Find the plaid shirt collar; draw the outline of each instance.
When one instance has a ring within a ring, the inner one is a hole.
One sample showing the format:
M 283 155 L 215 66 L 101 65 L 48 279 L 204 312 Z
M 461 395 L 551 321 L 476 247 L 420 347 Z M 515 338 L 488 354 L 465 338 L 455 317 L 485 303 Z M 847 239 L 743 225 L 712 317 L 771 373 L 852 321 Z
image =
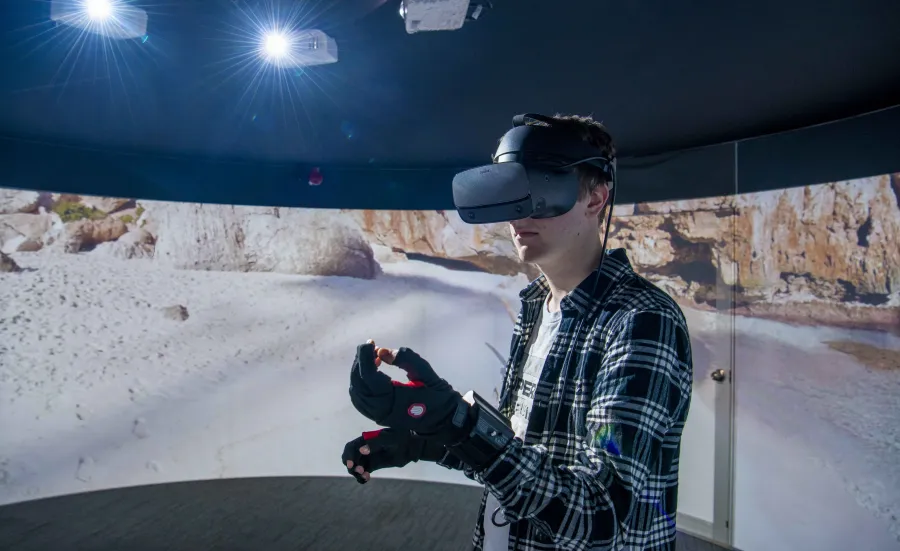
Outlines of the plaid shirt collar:
M 624 248 L 619 248 L 606 251 L 599 267 L 599 275 L 597 268 L 589 275 L 571 292 L 561 301 L 560 306 L 562 310 L 574 310 L 583 315 L 590 315 L 595 309 L 601 305 L 607 293 L 620 278 L 633 270 Z M 520 299 L 527 304 L 544 301 L 550 291 L 546 276 L 542 274 L 519 293 Z

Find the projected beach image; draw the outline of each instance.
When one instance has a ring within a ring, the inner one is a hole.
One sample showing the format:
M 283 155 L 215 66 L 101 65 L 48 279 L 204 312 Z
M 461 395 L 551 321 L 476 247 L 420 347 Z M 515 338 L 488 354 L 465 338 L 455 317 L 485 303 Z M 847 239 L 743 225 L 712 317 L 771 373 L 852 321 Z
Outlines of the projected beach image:
M 339 461 L 344 442 L 374 427 L 351 408 L 347 394 L 348 372 L 357 344 L 371 338 L 386 346 L 409 346 L 424 356 L 457 388 L 497 398 L 520 291 L 538 272 L 517 260 L 506 225 L 478 227 L 463 224 L 455 212 L 346 211 L 226 206 L 0 190 L 0 504 L 106 488 L 185 480 L 267 476 L 347 475 Z M 873 550 L 900 543 L 900 403 L 900 250 L 899 176 L 894 175 L 727 198 L 618 206 L 610 239 L 611 247 L 625 247 L 637 271 L 676 297 L 688 317 L 695 354 L 695 395 L 689 423 L 704 424 L 713 409 L 706 401 L 717 348 L 731 339 L 729 312 L 722 313 L 721 288 L 735 288 L 737 310 L 736 545 L 745 551 L 791 549 L 810 545 L 843 551 L 866 537 Z M 461 474 L 421 462 L 380 476 L 473 484 Z

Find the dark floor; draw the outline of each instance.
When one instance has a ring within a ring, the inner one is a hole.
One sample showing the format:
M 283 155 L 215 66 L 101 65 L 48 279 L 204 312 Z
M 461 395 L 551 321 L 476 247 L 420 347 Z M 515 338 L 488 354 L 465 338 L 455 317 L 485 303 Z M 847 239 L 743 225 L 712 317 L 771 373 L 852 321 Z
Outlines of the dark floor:
M 481 493 L 478 487 L 397 480 L 375 480 L 362 487 L 351 478 L 274 478 L 270 479 L 232 479 L 146 486 L 66 496 L 0 507 L 0 550 L 68 551 L 219 550 L 226 551 L 313 550 L 320 551 L 462 551 L 468 548 Z M 713 545 L 680 534 L 678 551 L 722 551 Z

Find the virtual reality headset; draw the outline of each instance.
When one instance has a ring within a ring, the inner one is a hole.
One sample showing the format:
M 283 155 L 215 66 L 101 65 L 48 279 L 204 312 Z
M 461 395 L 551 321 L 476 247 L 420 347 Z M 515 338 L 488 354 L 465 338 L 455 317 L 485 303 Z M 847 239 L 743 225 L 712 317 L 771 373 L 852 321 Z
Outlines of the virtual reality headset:
M 454 203 L 463 221 L 470 224 L 481 224 L 511 221 L 528 218 L 543 219 L 562 215 L 570 211 L 578 200 L 580 184 L 575 168 L 586 163 L 601 170 L 611 187 L 615 182 L 615 161 L 568 130 L 552 126 L 556 121 L 549 117 L 535 114 L 524 114 L 513 117 L 513 128 L 503 136 L 493 157 L 493 163 L 461 172 L 454 177 L 452 184 Z

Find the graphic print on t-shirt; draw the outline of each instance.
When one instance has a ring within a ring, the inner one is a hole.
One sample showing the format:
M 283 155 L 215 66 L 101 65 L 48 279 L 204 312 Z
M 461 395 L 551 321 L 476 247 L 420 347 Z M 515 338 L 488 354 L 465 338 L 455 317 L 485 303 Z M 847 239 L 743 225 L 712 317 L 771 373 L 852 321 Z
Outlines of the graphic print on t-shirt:
M 528 347 L 520 381 L 516 389 L 514 410 L 511 423 L 517 437 L 524 440 L 535 394 L 545 362 L 558 332 L 562 315 L 561 311 L 549 312 L 545 304 L 539 321 Z
M 546 302 L 536 326 L 533 331 L 526 355 L 521 378 L 515 390 L 515 407 L 510 422 L 517 438 L 524 439 L 536 390 L 544 364 L 557 334 L 562 316 L 561 311 L 549 312 Z M 492 494 L 488 494 L 486 504 L 484 521 L 484 551 L 509 551 L 509 525 L 499 527 L 493 524 L 492 519 L 495 510 L 500 506 L 498 501 Z M 506 523 L 503 513 L 499 511 L 495 517 L 498 523 Z

